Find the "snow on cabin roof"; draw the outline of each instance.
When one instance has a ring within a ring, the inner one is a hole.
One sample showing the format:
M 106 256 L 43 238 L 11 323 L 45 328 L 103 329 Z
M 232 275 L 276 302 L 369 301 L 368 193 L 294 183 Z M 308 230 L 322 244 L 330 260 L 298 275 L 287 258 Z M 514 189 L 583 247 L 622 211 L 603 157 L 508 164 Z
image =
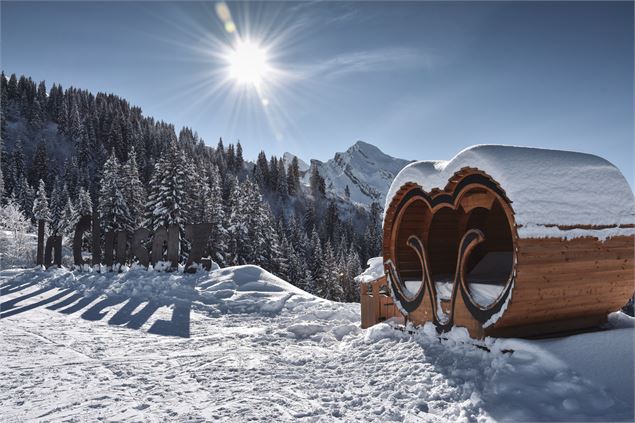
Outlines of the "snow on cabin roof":
M 406 166 L 394 179 L 388 193 L 385 210 L 400 187 L 409 182 L 417 183 L 426 191 L 436 188 L 443 189 L 452 175 L 464 167 L 477 168 L 491 176 L 505 191 L 512 204 L 521 237 L 573 237 L 589 235 L 604 238 L 610 236 L 635 234 L 635 228 L 584 229 L 562 230 L 556 226 L 598 226 L 633 225 L 635 221 L 635 203 L 632 190 L 620 171 L 605 159 L 589 154 L 565 151 L 500 145 L 477 145 L 465 149 L 448 161 L 417 161 Z

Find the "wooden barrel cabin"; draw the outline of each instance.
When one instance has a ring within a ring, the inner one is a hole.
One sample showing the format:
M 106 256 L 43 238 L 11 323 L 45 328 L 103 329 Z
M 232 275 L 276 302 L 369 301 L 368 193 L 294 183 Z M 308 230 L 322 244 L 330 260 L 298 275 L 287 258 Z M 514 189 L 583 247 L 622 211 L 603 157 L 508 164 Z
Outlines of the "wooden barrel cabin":
M 394 307 L 410 322 L 417 326 L 432 321 L 440 333 L 454 326 L 466 327 L 473 337 L 496 336 L 530 336 L 579 330 L 598 326 L 607 320 L 608 313 L 619 310 L 634 293 L 634 246 L 635 236 L 633 192 L 620 171 L 608 161 L 593 155 L 572 152 L 505 146 L 481 145 L 466 149 L 449 161 L 418 161 L 406 166 L 394 180 L 387 196 L 384 221 L 383 256 L 386 282 Z M 366 326 L 386 318 L 379 313 L 375 316 L 365 316 Z M 387 310 L 380 308 L 367 306 L 366 310 Z

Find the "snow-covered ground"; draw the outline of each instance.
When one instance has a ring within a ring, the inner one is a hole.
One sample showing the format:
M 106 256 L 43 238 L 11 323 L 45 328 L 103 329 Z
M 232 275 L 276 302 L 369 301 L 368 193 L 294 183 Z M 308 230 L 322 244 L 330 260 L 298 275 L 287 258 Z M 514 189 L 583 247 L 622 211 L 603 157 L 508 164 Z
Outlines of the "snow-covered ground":
M 91 421 L 102 420 L 149 421 L 183 420 L 272 421 L 574 421 L 633 421 L 633 319 L 621 314 L 612 314 L 610 330 L 547 340 L 490 339 L 474 343 L 458 328 L 441 340 L 429 325 L 410 336 L 383 323 L 366 330 L 359 329 L 359 305 L 320 300 L 252 265 L 191 275 L 133 270 L 120 274 L 80 273 L 67 271 L 11 270 L 0 271 L 1 305 L 0 415 L 3 421 Z

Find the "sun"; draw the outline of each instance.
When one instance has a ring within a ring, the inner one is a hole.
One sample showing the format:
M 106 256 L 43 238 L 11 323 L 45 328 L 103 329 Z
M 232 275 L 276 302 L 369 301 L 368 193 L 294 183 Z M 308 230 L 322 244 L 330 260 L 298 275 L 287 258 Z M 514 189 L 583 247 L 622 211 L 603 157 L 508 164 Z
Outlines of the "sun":
M 258 87 L 265 78 L 270 69 L 267 58 L 267 51 L 256 43 L 249 41 L 239 41 L 227 56 L 227 61 L 229 65 L 229 72 L 230 78 L 242 85 L 250 85 Z

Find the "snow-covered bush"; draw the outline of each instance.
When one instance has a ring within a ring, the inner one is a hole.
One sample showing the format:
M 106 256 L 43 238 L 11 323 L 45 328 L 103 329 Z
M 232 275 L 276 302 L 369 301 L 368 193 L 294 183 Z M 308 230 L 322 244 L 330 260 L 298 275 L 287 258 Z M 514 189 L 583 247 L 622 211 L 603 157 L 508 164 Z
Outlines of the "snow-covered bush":
M 36 237 L 33 233 L 29 233 L 32 228 L 30 223 L 26 217 L 20 210 L 18 205 L 9 198 L 6 205 L 0 207 L 0 268 L 13 267 L 22 267 L 31 266 L 35 263 L 36 245 Z

